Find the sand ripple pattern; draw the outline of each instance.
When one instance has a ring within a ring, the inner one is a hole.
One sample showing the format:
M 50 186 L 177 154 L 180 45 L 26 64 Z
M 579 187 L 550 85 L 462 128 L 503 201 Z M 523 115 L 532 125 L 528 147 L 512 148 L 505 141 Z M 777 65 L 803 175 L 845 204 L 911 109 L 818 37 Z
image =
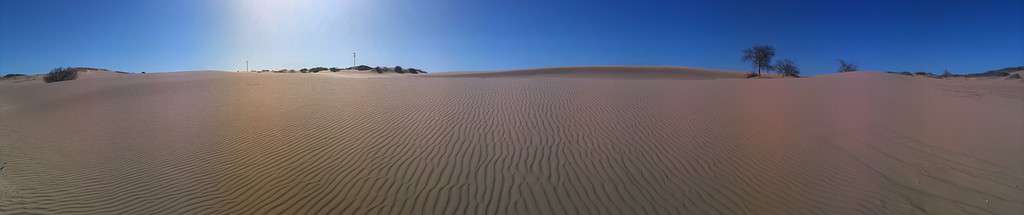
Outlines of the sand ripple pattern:
M 535 78 L 443 78 L 355 79 L 203 73 L 199 74 L 160 74 L 110 83 L 84 80 L 57 86 L 21 86 L 18 94 L 0 91 L 0 101 L 17 103 L 0 115 L 0 162 L 8 162 L 0 177 L 0 214 L 1017 214 L 1024 209 L 1024 161 L 1021 157 L 1023 122 L 1005 118 L 1024 118 L 1021 100 L 997 96 L 962 97 L 949 94 L 948 86 L 881 77 L 855 77 L 846 79 L 756 80 L 627 80 Z M 1023 89 L 1000 86 L 1001 92 Z

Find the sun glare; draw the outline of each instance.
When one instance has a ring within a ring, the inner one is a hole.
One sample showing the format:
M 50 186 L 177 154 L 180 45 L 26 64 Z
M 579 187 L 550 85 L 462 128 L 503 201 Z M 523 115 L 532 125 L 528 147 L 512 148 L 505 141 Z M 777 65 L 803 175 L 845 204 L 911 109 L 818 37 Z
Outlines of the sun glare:
M 302 52 L 325 47 L 325 44 L 335 44 L 345 35 L 336 33 L 340 29 L 346 29 L 353 25 L 354 19 L 346 18 L 357 14 L 353 9 L 360 1 L 304 0 L 236 0 L 229 5 L 230 14 L 228 18 L 231 26 L 227 26 L 232 37 L 227 42 L 232 48 L 224 61 L 239 62 L 246 60 L 254 60 L 257 65 L 270 59 L 277 59 L 287 63 L 290 58 L 296 62 L 300 60 Z M 274 67 L 278 65 L 262 65 Z

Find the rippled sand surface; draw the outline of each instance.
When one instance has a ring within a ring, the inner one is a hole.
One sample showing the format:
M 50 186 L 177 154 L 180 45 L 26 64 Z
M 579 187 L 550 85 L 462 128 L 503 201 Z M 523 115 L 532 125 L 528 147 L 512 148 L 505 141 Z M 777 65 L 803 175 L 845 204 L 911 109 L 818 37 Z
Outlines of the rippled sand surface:
M 0 179 L 0 214 L 935 214 L 1020 214 L 1024 205 L 1024 84 L 1010 81 L 972 80 L 935 80 L 871 73 L 846 74 L 802 79 L 768 80 L 684 80 L 520 77 L 504 78 L 408 78 L 354 79 L 298 74 L 246 74 L 190 72 L 96 78 L 56 83 L 0 83 Z

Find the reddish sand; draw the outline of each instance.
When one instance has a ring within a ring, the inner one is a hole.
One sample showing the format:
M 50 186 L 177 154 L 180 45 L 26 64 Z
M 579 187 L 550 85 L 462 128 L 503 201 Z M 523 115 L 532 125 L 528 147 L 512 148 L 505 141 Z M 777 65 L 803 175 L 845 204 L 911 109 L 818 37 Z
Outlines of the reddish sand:
M 852 73 L 800 79 L 769 79 L 695 80 L 626 78 L 557 78 L 542 76 L 501 76 L 518 78 L 444 78 L 404 77 L 359 79 L 307 74 L 253 74 L 210 72 L 185 72 L 93 78 L 56 83 L 0 81 L 0 214 L 40 213 L 45 214 L 1020 214 L 1024 207 L 1024 82 L 1001 80 L 938 80 L 874 73 Z

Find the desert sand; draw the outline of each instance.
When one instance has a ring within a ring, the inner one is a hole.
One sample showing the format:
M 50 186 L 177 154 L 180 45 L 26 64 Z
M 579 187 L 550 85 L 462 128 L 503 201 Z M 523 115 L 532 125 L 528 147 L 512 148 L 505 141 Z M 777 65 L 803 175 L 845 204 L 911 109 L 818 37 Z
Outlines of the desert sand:
M 726 79 L 745 78 L 746 74 L 739 72 L 723 70 L 683 67 L 652 66 L 644 67 L 602 66 L 592 66 L 588 67 L 571 67 L 543 68 L 493 72 L 458 72 L 438 73 L 426 75 L 433 77 L 463 77 L 486 78 L 511 77 L 519 78 L 536 77 L 586 78 L 638 79 L 686 79 L 695 80 Z
M 420 74 L 399 74 L 394 72 L 380 73 L 369 71 L 347 70 L 341 70 L 338 72 L 327 72 L 313 73 L 316 75 L 326 76 L 330 77 L 341 78 L 359 78 L 363 79 L 368 78 L 385 78 L 408 77 L 414 77 L 423 76 Z M 284 75 L 290 75 L 285 73 Z M 267 73 L 270 74 L 275 74 L 273 73 Z
M 597 73 L 528 71 L 478 75 L 471 74 L 373 78 L 348 78 L 328 75 L 191 72 L 98 76 L 58 83 L 0 81 L 0 214 L 616 214 L 1021 214 L 1024 203 L 1024 82 L 1003 80 L 938 80 L 868 72 L 858 72 L 797 79 L 729 79 L 742 74 L 717 72 L 625 73 L 608 70 Z

